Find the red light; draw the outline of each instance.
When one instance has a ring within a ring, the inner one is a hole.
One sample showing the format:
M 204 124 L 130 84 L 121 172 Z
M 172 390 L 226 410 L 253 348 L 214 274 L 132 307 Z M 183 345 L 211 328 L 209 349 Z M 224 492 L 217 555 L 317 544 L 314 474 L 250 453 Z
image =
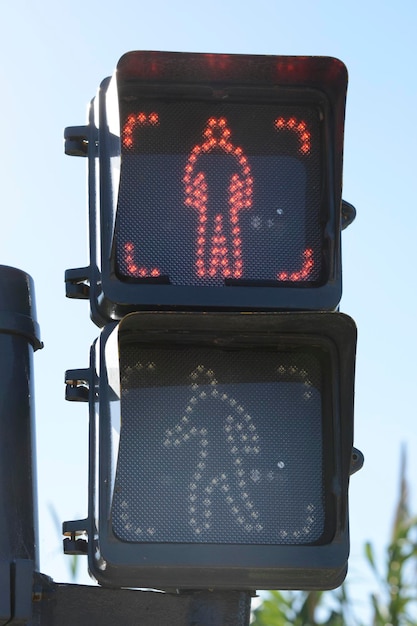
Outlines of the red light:
M 303 265 L 299 271 L 290 273 L 286 272 L 280 272 L 277 277 L 279 281 L 291 281 L 296 282 L 306 280 L 310 275 L 314 266 L 313 253 L 313 249 L 306 249 L 303 254 Z
M 296 133 L 298 136 L 300 143 L 299 151 L 304 155 L 309 154 L 311 146 L 311 136 L 307 126 L 306 122 L 302 121 L 297 121 L 297 119 L 292 117 L 287 119 L 280 117 L 275 120 L 275 126 L 277 130 L 290 130 Z
M 236 147 L 230 140 L 231 132 L 227 125 L 227 119 L 210 117 L 203 132 L 203 143 L 194 146 L 187 160 L 183 181 L 185 185 L 185 205 L 198 210 L 197 244 L 196 249 L 196 272 L 198 277 L 202 278 L 206 276 L 214 277 L 219 273 L 225 278 L 241 278 L 243 273 L 243 263 L 241 259 L 241 243 L 238 211 L 242 209 L 249 209 L 252 205 L 253 179 L 248 161 L 241 147 Z M 229 217 L 232 228 L 232 239 L 228 244 L 223 227 L 223 214 L 216 214 L 212 223 L 211 248 L 208 255 L 206 249 L 207 238 L 206 234 L 208 218 L 207 213 L 208 190 L 204 172 L 195 172 L 199 154 L 220 150 L 234 157 L 238 165 L 239 173 L 235 173 L 231 178 L 229 188 Z M 228 249 L 232 250 L 231 256 Z
M 127 271 L 132 277 L 140 278 L 149 277 L 157 277 L 161 275 L 160 269 L 156 268 L 148 269 L 144 267 L 139 267 L 135 264 L 134 257 L 135 247 L 132 242 L 127 242 L 124 246 L 125 257 L 124 260 L 126 265 Z
M 211 54 L 207 53 L 203 55 L 206 60 L 208 67 L 213 70 L 217 71 L 226 70 L 230 65 L 232 61 L 232 56 L 225 54 Z
M 136 126 L 152 125 L 153 127 L 159 123 L 159 118 L 158 113 L 154 112 L 147 114 L 143 112 L 136 113 L 136 115 L 132 114 L 128 116 L 124 125 L 122 132 L 122 138 L 123 146 L 128 149 L 133 147 L 133 134 Z

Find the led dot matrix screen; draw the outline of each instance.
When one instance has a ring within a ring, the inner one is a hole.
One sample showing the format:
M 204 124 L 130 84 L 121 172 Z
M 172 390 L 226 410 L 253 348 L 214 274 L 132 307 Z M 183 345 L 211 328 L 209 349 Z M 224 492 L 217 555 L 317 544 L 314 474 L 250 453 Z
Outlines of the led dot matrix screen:
M 314 544 L 322 542 L 326 529 L 325 479 L 323 441 L 324 407 L 328 401 L 323 369 L 326 360 L 319 349 L 278 350 L 252 349 L 233 351 L 205 348 L 151 348 L 138 344 L 128 344 L 121 349 L 121 433 L 112 507 L 112 524 L 115 535 L 124 542 L 238 543 L 282 545 Z
M 139 103 L 129 100 L 121 102 L 122 148 L 121 179 L 118 202 L 116 234 L 116 266 L 119 277 L 130 280 L 161 279 L 175 285 L 221 286 L 227 284 L 244 284 L 250 281 L 267 281 L 271 283 L 317 283 L 322 279 L 321 184 L 320 158 L 321 154 L 319 107 L 231 102 L 143 100 Z

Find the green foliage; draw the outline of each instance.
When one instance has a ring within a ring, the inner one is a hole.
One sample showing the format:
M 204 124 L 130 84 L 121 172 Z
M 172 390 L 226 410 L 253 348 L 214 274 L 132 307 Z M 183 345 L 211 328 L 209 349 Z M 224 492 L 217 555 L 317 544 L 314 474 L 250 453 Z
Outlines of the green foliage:
M 386 553 L 386 562 L 382 572 L 378 566 L 372 544 L 368 541 L 365 546 L 365 557 L 375 578 L 378 592 L 370 592 L 369 599 L 372 616 L 372 626 L 417 626 L 417 517 L 410 515 L 408 503 L 408 487 L 406 477 L 406 458 L 403 450 L 400 477 L 400 491 L 395 513 L 392 533 Z M 347 592 L 347 585 L 343 584 L 337 591 L 323 592 L 286 592 L 270 591 L 261 604 L 253 613 L 252 626 L 367 626 L 354 613 L 352 603 Z
M 339 590 L 330 593 L 321 591 L 307 592 L 287 592 L 271 591 L 263 601 L 260 607 L 254 611 L 252 625 L 257 626 L 345 626 L 351 623 L 351 604 L 346 593 L 346 587 L 342 586 Z M 331 598 L 331 604 L 327 601 Z
M 373 609 L 373 626 L 416 626 L 417 622 L 417 517 L 410 515 L 408 504 L 408 487 L 406 479 L 405 460 L 404 452 L 402 458 L 399 502 L 396 509 L 391 539 L 388 547 L 385 567 L 382 574 L 377 566 L 373 548 L 369 542 L 365 547 L 365 555 L 378 583 L 378 592 L 371 595 L 371 601 Z M 413 612 L 414 618 L 410 617 Z

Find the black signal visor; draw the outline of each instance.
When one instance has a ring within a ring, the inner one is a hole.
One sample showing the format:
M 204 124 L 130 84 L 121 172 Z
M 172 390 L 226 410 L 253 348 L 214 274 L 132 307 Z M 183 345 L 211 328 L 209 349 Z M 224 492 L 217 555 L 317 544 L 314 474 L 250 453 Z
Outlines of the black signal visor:
M 91 496 L 98 505 L 90 549 L 90 568 L 100 582 L 117 586 L 259 588 L 328 588 L 340 584 L 345 574 L 349 548 L 347 521 L 347 493 L 353 430 L 353 379 L 356 332 L 353 320 L 339 313 L 247 314 L 138 313 L 126 317 L 112 334 L 106 328 L 101 341 L 99 393 L 100 417 L 94 428 L 101 445 L 93 466 L 98 477 L 99 493 Z
M 99 146 L 101 259 L 101 292 L 97 294 L 97 307 L 105 318 L 118 317 L 135 308 L 183 308 L 252 310 L 271 309 L 335 309 L 341 296 L 340 261 L 340 212 L 344 113 L 347 79 L 345 66 L 334 58 L 191 54 L 154 52 L 130 52 L 120 60 L 113 80 L 104 82 L 99 97 Z

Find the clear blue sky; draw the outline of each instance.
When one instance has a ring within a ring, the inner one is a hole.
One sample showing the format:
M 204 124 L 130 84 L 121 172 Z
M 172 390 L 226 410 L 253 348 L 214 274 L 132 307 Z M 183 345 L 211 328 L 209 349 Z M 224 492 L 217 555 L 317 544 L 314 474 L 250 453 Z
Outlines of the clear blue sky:
M 64 370 L 88 365 L 89 346 L 99 332 L 89 319 L 88 304 L 64 299 L 64 269 L 87 265 L 85 161 L 63 156 L 63 127 L 85 123 L 87 106 L 103 78 L 111 74 L 121 54 L 133 49 L 338 56 L 348 66 L 349 78 L 345 140 L 343 197 L 357 207 L 357 221 L 343 233 L 344 293 L 340 309 L 355 318 L 359 332 L 356 390 L 355 443 L 366 455 L 366 467 L 351 479 L 351 537 L 350 582 L 353 589 L 366 580 L 361 546 L 366 539 L 373 540 L 381 551 L 388 537 L 398 483 L 400 443 L 407 443 L 412 509 L 417 512 L 417 476 L 416 379 L 417 329 L 416 266 L 417 213 L 415 183 L 417 176 L 417 114 L 416 59 L 417 3 L 413 0 L 386 1 L 282 0 L 213 0 L 209 3 L 186 0 L 150 2 L 123 0 L 113 4 L 95 0 L 48 1 L 16 0 L 0 3 L 2 96 L 0 101 L 2 126 L 0 263 L 20 267 L 35 279 L 39 321 L 46 348 L 35 356 L 41 558 L 42 571 L 61 581 L 68 578 L 67 564 L 60 554 L 60 540 L 48 509 L 52 504 L 62 521 L 87 515 L 87 406 L 64 403 Z

